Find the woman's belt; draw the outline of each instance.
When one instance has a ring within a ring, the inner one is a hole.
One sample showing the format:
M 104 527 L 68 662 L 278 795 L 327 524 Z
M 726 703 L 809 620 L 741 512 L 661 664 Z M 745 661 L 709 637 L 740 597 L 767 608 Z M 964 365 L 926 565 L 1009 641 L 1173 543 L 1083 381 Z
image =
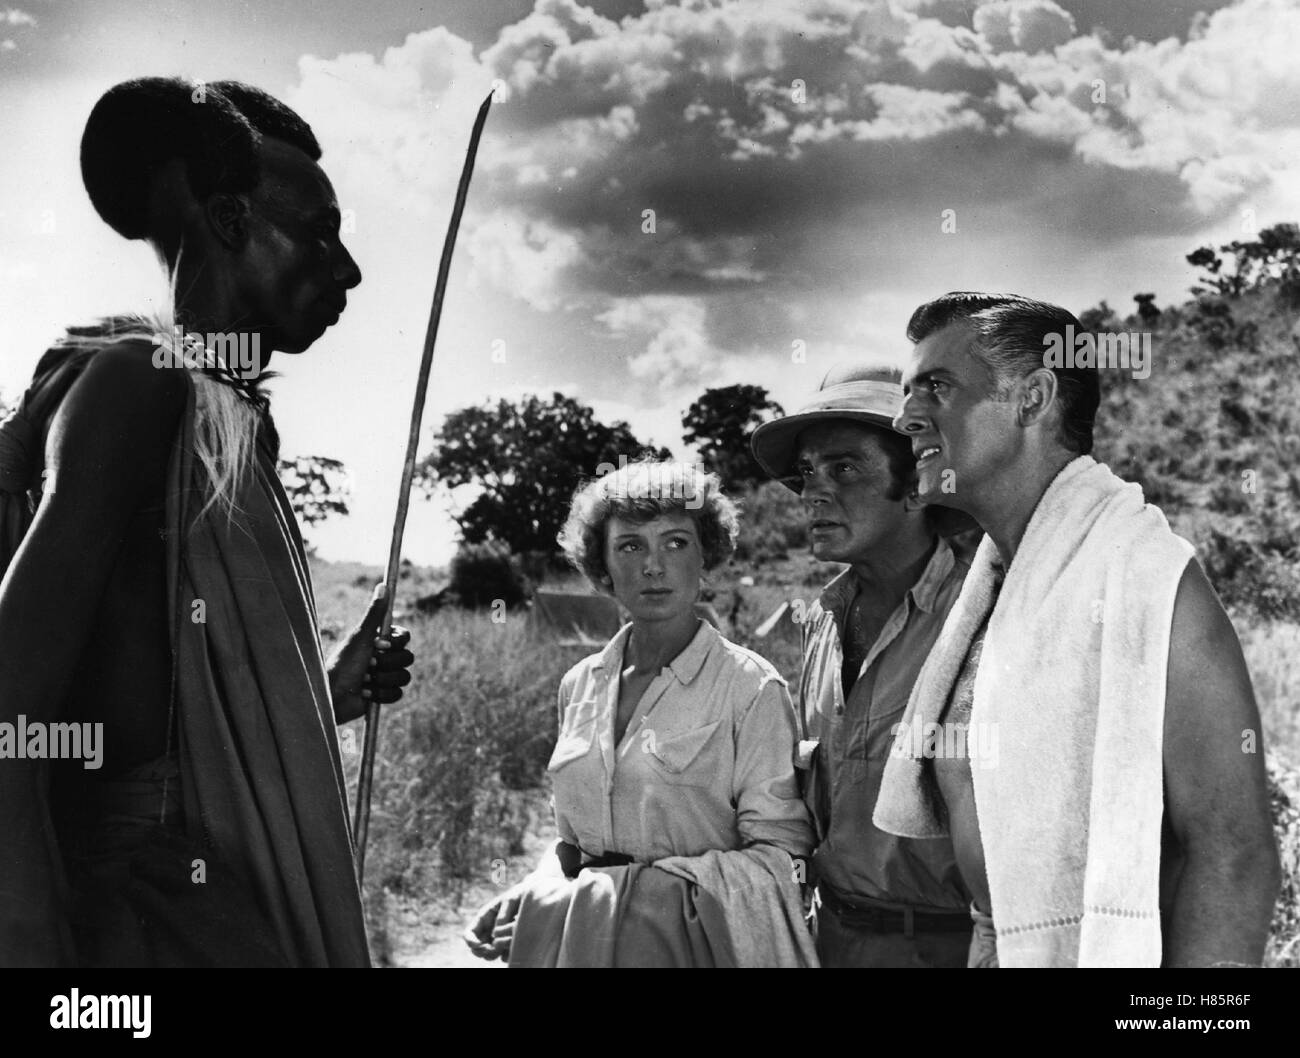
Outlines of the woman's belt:
M 593 868 L 625 866 L 638 862 L 635 857 L 621 853 L 605 852 L 598 855 L 589 853 L 573 844 L 560 840 L 556 852 L 566 877 L 575 877 L 582 868 Z
M 582 863 L 583 868 L 590 868 L 625 866 L 638 862 L 634 857 L 624 854 L 607 852 L 600 855 L 592 855 L 584 852 Z
M 910 937 L 917 932 L 970 933 L 973 927 L 969 911 L 937 912 L 917 910 L 908 905 L 863 898 L 859 898 L 851 903 L 836 894 L 833 889 L 823 883 L 817 890 L 822 904 L 832 911 L 845 927 L 879 933 L 901 933 Z

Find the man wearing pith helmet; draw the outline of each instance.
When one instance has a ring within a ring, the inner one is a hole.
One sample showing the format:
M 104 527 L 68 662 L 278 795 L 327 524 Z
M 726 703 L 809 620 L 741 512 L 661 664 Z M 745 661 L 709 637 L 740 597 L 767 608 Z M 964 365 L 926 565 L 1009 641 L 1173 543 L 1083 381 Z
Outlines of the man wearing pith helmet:
M 944 535 L 960 528 L 942 508 L 928 508 L 916 498 L 912 446 L 890 425 L 902 406 L 901 372 L 888 366 L 846 365 L 831 369 L 813 399 L 796 413 L 760 426 L 751 438 L 754 454 L 765 470 L 801 496 L 815 558 L 849 566 L 826 586 L 805 617 L 798 704 L 804 728 L 797 761 L 820 843 L 812 861 L 818 954 L 823 966 L 902 967 L 965 966 L 971 934 L 970 895 L 959 874 L 951 842 L 899 838 L 875 827 L 872 815 L 884 767 L 915 680 L 957 596 L 969 566 L 969 553 Z

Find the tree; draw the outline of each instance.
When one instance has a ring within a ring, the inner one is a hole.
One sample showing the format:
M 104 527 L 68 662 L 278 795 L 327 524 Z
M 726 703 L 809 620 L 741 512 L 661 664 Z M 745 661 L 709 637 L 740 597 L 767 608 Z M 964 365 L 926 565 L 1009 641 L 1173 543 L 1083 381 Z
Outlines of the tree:
M 1080 313 L 1078 318 L 1084 330 L 1095 334 L 1100 332 L 1120 329 L 1122 325 L 1118 317 L 1104 299 L 1095 307 L 1087 309 Z
M 624 421 L 607 425 L 597 421 L 592 409 L 556 391 L 548 401 L 532 394 L 515 403 L 504 400 L 450 412 L 435 438 L 436 451 L 417 467 L 417 477 L 427 494 L 442 488 L 476 487 L 479 493 L 457 517 L 463 541 L 470 544 L 493 540 L 506 544 L 515 553 L 558 553 L 556 536 L 566 519 L 573 492 L 583 479 L 597 476 L 603 469 L 647 455 L 667 459 L 669 451 L 648 447 L 638 440 Z
M 769 478 L 751 454 L 749 441 L 753 430 L 770 416 L 784 414 L 781 405 L 769 399 L 766 389 L 760 386 L 739 384 L 723 388 L 710 388 L 692 404 L 683 417 L 684 442 L 696 446 L 707 469 L 718 474 L 725 488 L 731 489 L 761 483 Z
M 1189 264 L 1207 270 L 1200 278 L 1201 285 L 1192 286 L 1192 293 L 1216 292 L 1223 297 L 1238 298 L 1245 292 L 1277 283 L 1290 293 L 1300 278 L 1300 225 L 1293 223 L 1281 223 L 1260 231 L 1257 241 L 1235 241 L 1220 246 L 1217 253 L 1211 246 L 1199 247 L 1185 258 Z M 1232 271 L 1224 269 L 1227 262 L 1221 254 L 1231 255 Z
M 347 503 L 350 493 L 346 480 L 346 472 L 342 462 L 325 457 L 309 455 L 290 460 L 282 459 L 278 461 L 279 474 L 292 508 L 304 526 L 315 526 L 334 514 L 347 515 L 349 511 Z
M 1156 325 L 1160 319 L 1161 315 L 1159 308 L 1154 305 L 1155 293 L 1140 293 L 1134 295 L 1134 300 L 1137 304 L 1137 314 L 1143 325 L 1150 326 Z

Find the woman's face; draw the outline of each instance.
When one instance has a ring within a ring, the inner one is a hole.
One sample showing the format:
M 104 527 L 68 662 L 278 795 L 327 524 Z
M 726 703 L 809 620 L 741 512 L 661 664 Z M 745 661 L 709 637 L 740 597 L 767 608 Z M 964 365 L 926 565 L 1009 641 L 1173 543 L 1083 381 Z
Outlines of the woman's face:
M 615 596 L 636 620 L 666 620 L 678 617 L 689 611 L 696 601 L 705 564 L 695 520 L 686 512 L 673 512 L 644 523 L 633 522 L 614 515 L 607 521 L 604 557 Z

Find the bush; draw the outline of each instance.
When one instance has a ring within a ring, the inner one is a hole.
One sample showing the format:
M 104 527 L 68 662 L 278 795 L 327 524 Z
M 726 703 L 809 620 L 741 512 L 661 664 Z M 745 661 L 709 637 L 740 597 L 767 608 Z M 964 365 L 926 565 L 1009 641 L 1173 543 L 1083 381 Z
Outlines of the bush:
M 735 497 L 741 508 L 740 529 L 735 555 L 740 560 L 761 564 L 769 560 L 786 558 L 790 553 L 799 554 L 808 549 L 806 521 L 799 497 L 777 481 L 768 481 L 754 488 L 736 493 Z
M 492 542 L 479 543 L 463 545 L 451 561 L 449 588 L 462 605 L 475 608 L 490 606 L 502 599 L 508 608 L 523 603 L 526 594 L 524 581 L 517 561 L 503 544 Z

